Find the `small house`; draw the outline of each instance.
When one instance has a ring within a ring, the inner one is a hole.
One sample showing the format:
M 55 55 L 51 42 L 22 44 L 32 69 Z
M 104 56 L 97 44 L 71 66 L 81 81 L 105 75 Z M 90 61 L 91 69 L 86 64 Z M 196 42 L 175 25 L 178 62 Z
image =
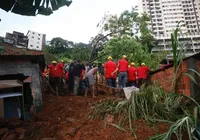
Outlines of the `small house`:
M 19 116 L 21 116 L 16 114 L 23 111 L 25 115 L 24 117 L 28 117 L 29 114 L 31 109 L 35 111 L 41 110 L 40 109 L 42 105 L 42 89 L 41 91 L 42 76 L 41 74 L 44 69 L 45 65 L 44 52 L 40 51 L 31 50 L 23 48 L 19 48 L 5 43 L 0 43 L 0 88 L 0 102 L 0 117 L 6 117 L 6 118 Z M 18 98 L 18 97 L 16 93 L 20 93 L 18 95 L 22 95 L 22 98 Z M 14 114 L 10 112 L 15 112 L 17 113 Z M 21 111 L 20 110 L 20 105 L 21 107 Z M 13 94 L 13 98 L 12 96 L 11 94 Z M 23 104 L 23 109 L 22 107 Z

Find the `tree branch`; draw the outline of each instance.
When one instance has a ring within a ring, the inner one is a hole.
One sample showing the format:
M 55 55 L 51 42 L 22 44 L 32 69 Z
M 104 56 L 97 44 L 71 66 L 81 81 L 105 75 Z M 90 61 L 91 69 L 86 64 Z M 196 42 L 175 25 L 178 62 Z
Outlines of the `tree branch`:
M 92 49 L 91 54 L 90 52 L 89 62 L 91 59 L 92 55 L 94 51 L 94 50 L 99 42 L 100 41 L 113 34 L 115 33 L 112 32 L 98 39 L 97 40 L 95 44 Z M 117 33 L 117 32 L 116 31 L 116 33 Z

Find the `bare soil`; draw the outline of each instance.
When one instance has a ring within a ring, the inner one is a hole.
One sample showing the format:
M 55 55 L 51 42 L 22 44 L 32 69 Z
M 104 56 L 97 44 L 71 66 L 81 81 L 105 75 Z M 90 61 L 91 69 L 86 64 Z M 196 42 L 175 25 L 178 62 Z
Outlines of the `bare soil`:
M 121 131 L 113 126 L 107 125 L 105 129 L 104 120 L 99 119 L 91 120 L 88 117 L 89 112 L 93 104 L 102 100 L 108 97 L 102 95 L 97 97 L 94 99 L 90 97 L 74 96 L 58 96 L 48 95 L 45 97 L 43 110 L 34 116 L 32 122 L 27 123 L 24 127 L 26 128 L 25 140 L 40 140 L 44 138 L 54 138 L 57 140 L 135 140 L 134 136 L 128 133 Z M 169 126 L 165 124 L 159 124 L 153 127 L 146 124 L 141 120 L 137 120 L 135 124 L 133 124 L 137 126 L 136 134 L 137 136 L 137 140 L 146 140 L 151 136 L 157 133 L 162 133 L 168 130 Z

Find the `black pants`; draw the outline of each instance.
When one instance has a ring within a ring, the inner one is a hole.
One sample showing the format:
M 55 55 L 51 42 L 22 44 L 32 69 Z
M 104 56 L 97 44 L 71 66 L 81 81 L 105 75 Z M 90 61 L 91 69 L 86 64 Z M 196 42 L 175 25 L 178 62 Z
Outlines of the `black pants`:
M 74 84 L 74 77 L 72 73 L 69 73 L 69 79 L 68 84 L 69 92 L 73 92 Z
M 62 95 L 61 94 L 63 90 L 64 85 L 63 78 L 60 78 L 59 76 L 58 81 L 58 85 L 57 83 L 58 89 L 58 95 Z
M 58 77 L 50 77 L 49 79 L 49 83 L 51 87 L 52 87 L 55 92 L 56 92 L 56 86 L 58 85 L 59 79 Z

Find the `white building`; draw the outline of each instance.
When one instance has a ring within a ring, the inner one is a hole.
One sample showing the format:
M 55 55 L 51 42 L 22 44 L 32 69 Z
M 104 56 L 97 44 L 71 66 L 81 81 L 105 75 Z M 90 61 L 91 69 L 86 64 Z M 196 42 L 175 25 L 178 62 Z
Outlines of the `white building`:
M 28 43 L 28 49 L 37 50 L 43 50 L 45 46 L 46 40 L 46 35 L 44 34 L 39 33 L 35 32 L 29 30 L 27 34 L 29 40 Z
M 199 18 L 200 12 L 200 0 L 141 0 L 142 2 L 142 6 L 143 12 L 145 12 L 149 14 L 151 18 L 151 21 L 149 25 L 150 29 L 151 29 L 154 36 L 158 41 L 159 42 L 158 47 L 153 49 L 153 52 L 164 50 L 171 50 L 170 38 L 171 34 L 176 27 L 179 22 L 182 21 L 181 24 L 182 25 L 181 29 L 184 35 L 183 36 L 179 34 L 179 38 L 183 43 L 187 44 L 187 51 L 188 55 L 191 55 L 200 51 L 200 16 Z

